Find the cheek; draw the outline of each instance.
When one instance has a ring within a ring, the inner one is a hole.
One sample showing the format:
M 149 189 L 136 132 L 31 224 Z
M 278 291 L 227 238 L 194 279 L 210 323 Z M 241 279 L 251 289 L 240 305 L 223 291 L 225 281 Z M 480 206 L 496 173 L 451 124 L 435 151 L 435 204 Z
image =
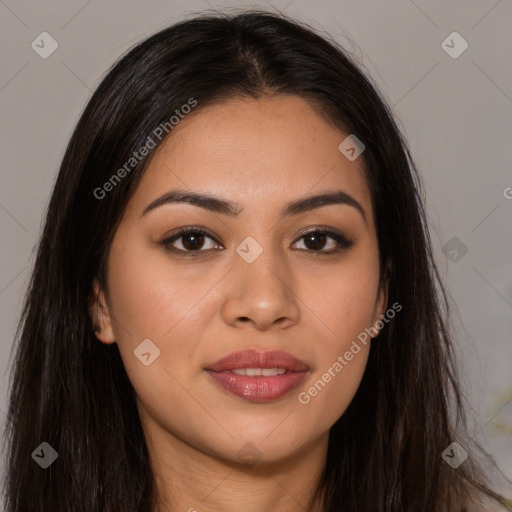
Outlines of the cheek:
M 350 344 L 339 354 L 335 354 L 327 365 L 318 370 L 300 391 L 297 397 L 297 406 L 301 411 L 301 429 L 324 432 L 328 430 L 344 413 L 354 398 L 363 376 L 365 370 L 370 348 L 369 344 L 356 343 L 355 345 Z M 348 352 L 352 354 L 350 362 L 344 355 Z
M 109 279 L 110 295 L 114 313 L 113 321 L 119 344 L 133 344 L 147 338 L 166 342 L 173 337 L 174 333 L 185 327 L 193 319 L 197 322 L 201 317 L 198 313 L 201 309 L 201 298 L 214 283 L 213 277 L 206 272 L 197 272 L 196 265 L 174 264 L 163 250 L 138 250 L 137 246 L 127 247 L 124 251 L 114 245 L 111 252 Z
M 325 335 L 324 349 L 321 354 L 323 363 L 327 363 L 326 355 L 331 358 L 335 353 L 345 350 L 345 346 L 366 328 L 373 325 L 379 285 L 379 269 L 376 251 L 360 252 L 352 255 L 345 261 L 334 267 L 325 270 L 325 275 L 318 276 L 316 283 L 322 286 L 315 286 L 311 282 L 304 293 L 312 305 L 312 309 L 323 328 Z
M 329 428 L 346 411 L 358 388 L 365 370 L 370 348 L 371 337 L 365 330 L 373 325 L 378 291 L 379 273 L 376 252 L 373 257 L 369 258 L 356 257 L 332 272 L 330 279 L 322 279 L 323 289 L 310 289 L 309 293 L 315 305 L 314 311 L 318 329 L 316 339 L 321 341 L 315 351 L 315 368 L 311 375 L 301 388 L 297 397 L 298 403 L 307 413 L 303 415 L 305 426 L 309 423 L 311 428 Z
M 109 286 L 113 315 L 112 322 L 122 361 L 139 403 L 143 405 L 143 413 L 147 414 L 170 431 L 200 419 L 206 422 L 206 414 L 198 407 L 191 407 L 195 402 L 186 389 L 191 365 L 200 344 L 200 333 L 205 331 L 198 322 L 206 323 L 201 297 L 212 285 L 191 276 L 190 272 L 169 263 L 166 258 L 147 251 L 143 254 L 131 249 L 121 252 L 118 247 L 112 246 Z M 185 436 L 187 430 L 184 426 L 178 435 Z M 147 347 L 142 352 L 141 346 Z M 149 358 L 142 355 L 149 353 Z
M 304 428 L 320 431 L 329 429 L 343 414 L 350 404 L 359 386 L 365 370 L 370 348 L 371 337 L 364 330 L 372 325 L 377 290 L 376 279 L 369 279 L 367 274 L 359 275 L 351 273 L 336 283 L 326 287 L 322 295 L 323 301 L 319 306 L 318 315 L 322 317 L 324 326 L 315 338 L 320 341 L 315 351 L 315 365 L 314 370 L 297 394 L 298 407 L 302 409 L 301 417 L 304 423 Z
M 109 269 L 109 289 L 113 313 L 112 324 L 123 363 L 130 380 L 137 394 L 147 407 L 155 409 L 154 416 L 173 418 L 173 411 L 190 408 L 190 397 L 183 391 L 193 374 L 195 378 L 201 369 L 199 361 L 205 335 L 211 325 L 212 316 L 219 309 L 215 300 L 215 286 L 226 271 L 208 271 L 209 263 L 187 262 L 176 263 L 162 250 L 149 250 L 140 243 L 141 251 L 135 243 L 131 246 L 119 244 L 112 244 Z M 141 353 L 138 348 L 144 340 L 150 340 L 149 349 L 158 355 L 150 365 L 145 366 L 135 353 Z M 172 411 L 166 406 L 173 403 Z

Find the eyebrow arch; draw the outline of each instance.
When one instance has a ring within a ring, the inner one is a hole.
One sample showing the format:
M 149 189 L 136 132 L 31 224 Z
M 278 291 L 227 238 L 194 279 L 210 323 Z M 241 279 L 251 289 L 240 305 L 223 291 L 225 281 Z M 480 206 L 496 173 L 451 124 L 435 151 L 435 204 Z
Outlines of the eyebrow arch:
M 153 210 L 165 204 L 182 203 L 188 203 L 208 210 L 214 212 L 236 217 L 243 211 L 243 207 L 238 203 L 228 201 L 214 196 L 199 193 L 176 190 L 171 190 L 156 199 L 143 209 L 141 217 Z M 366 223 L 367 221 L 365 211 L 359 202 L 354 198 L 342 190 L 332 192 L 322 193 L 317 195 L 309 196 L 293 201 L 284 206 L 280 211 L 281 217 L 296 215 L 324 206 L 336 204 L 341 204 L 353 206 L 361 215 Z

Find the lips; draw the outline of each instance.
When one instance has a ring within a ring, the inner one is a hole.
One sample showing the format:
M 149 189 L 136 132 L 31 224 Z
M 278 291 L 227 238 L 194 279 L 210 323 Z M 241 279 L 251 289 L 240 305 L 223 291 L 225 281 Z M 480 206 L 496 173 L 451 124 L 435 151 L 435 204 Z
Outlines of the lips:
M 209 366 L 206 369 L 218 372 L 235 369 L 248 368 L 271 368 L 278 367 L 283 368 L 288 371 L 295 372 L 306 371 L 310 368 L 308 365 L 286 352 L 280 351 L 275 351 L 259 352 L 255 350 L 245 350 L 232 353 Z
M 309 369 L 308 365 L 288 353 L 281 351 L 275 351 L 259 352 L 255 350 L 246 350 L 233 353 L 208 366 L 205 370 L 215 383 L 225 390 L 245 400 L 256 402 L 266 402 L 278 399 L 292 390 L 303 380 Z

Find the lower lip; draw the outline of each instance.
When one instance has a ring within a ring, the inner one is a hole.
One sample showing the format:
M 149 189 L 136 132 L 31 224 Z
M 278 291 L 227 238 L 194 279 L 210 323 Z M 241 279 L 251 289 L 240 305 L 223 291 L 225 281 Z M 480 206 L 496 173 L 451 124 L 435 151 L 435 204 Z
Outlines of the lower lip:
M 235 374 L 231 372 L 218 372 L 207 369 L 207 372 L 219 386 L 239 397 L 252 402 L 266 402 L 278 399 L 299 385 L 306 375 L 307 371 L 285 373 L 285 374 L 274 376 L 259 376 L 251 377 Z

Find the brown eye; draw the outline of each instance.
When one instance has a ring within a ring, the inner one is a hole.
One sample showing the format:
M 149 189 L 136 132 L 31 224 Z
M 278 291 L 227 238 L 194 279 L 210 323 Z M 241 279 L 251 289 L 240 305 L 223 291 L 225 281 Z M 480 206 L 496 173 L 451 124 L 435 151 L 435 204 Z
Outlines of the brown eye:
M 204 243 L 205 235 L 201 233 L 191 232 L 181 237 L 183 239 L 182 244 L 187 250 L 196 250 L 201 248 Z
M 218 247 L 218 243 L 202 228 L 189 228 L 183 230 L 169 238 L 166 239 L 160 243 L 167 249 L 174 252 L 183 253 L 194 253 L 205 252 L 206 250 Z M 211 247 L 207 247 L 204 250 L 205 243 L 208 239 L 215 243 Z M 182 247 L 175 247 L 176 242 Z
M 318 232 L 312 232 L 304 236 L 304 242 L 306 246 L 310 249 L 315 250 L 322 250 L 326 243 L 328 237 L 324 233 Z
M 348 249 L 352 246 L 354 242 L 349 240 L 342 234 L 331 231 L 317 229 L 307 233 L 300 238 L 300 240 L 304 240 L 304 244 L 307 250 L 312 252 L 327 253 L 327 254 L 334 253 L 342 249 Z M 326 251 L 325 249 L 326 243 L 328 246 Z M 328 243 L 329 239 L 332 242 Z

